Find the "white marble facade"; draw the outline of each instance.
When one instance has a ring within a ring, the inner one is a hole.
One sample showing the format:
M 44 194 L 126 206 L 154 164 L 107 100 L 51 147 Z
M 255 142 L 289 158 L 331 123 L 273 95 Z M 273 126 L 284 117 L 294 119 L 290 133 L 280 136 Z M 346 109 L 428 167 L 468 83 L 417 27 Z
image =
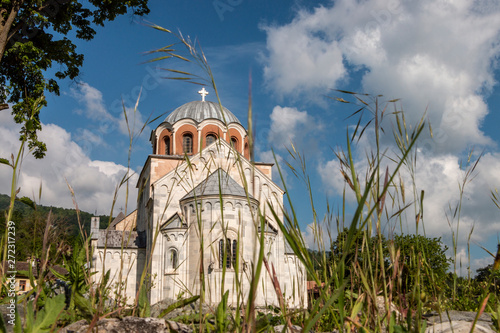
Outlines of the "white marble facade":
M 137 187 L 139 192 L 137 210 L 127 217 L 117 218 L 107 230 L 98 230 L 98 221 L 92 224 L 92 241 L 95 248 L 93 267 L 98 273 L 94 277 L 99 279 L 103 270 L 111 270 L 113 283 L 121 282 L 129 302 L 133 301 L 138 289 L 138 283 L 143 272 L 150 287 L 149 297 L 152 305 L 166 298 L 173 299 L 204 293 L 206 303 L 218 304 L 224 291 L 229 291 L 229 303 L 235 305 L 238 297 L 246 303 L 252 277 L 252 269 L 260 248 L 259 238 L 264 237 L 264 255 L 270 266 L 274 266 L 281 289 L 288 306 L 298 308 L 307 306 L 306 273 L 303 266 L 289 248 L 271 212 L 271 206 L 282 219 L 283 191 L 271 179 L 271 163 L 250 163 L 247 132 L 232 113 L 225 108 L 214 113 L 214 103 L 201 101 L 188 103 L 174 111 L 151 135 L 153 154 L 149 156 L 140 175 Z M 278 305 L 278 300 L 268 272 L 264 268 L 260 277 L 256 302 L 257 306 Z M 264 221 L 264 230 L 259 226 Z

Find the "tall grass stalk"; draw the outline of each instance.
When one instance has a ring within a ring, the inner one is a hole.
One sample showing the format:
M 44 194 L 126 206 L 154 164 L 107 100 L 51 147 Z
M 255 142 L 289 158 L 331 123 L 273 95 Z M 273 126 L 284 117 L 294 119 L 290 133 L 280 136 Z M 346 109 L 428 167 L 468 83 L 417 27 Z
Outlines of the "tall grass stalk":
M 346 147 L 333 152 L 339 163 L 339 175 L 345 182 L 336 213 L 332 203 L 328 202 L 326 215 L 321 218 L 316 207 L 315 191 L 309 177 L 306 158 L 292 142 L 287 152 L 291 162 L 284 162 L 292 173 L 303 182 L 309 197 L 314 243 L 320 254 L 312 254 L 301 230 L 301 223 L 285 180 L 283 168 L 273 150 L 276 167 L 286 198 L 280 207 L 269 202 L 249 211 L 254 229 L 252 261 L 243 263 L 242 230 L 230 230 L 223 206 L 223 178 L 219 176 L 220 219 L 208 227 L 202 215 L 202 197 L 194 192 L 195 222 L 188 227 L 198 238 L 199 269 L 196 280 L 185 285 L 177 281 L 181 290 L 199 293 L 174 303 L 160 315 L 199 299 L 198 314 L 190 325 L 200 332 L 217 331 L 254 332 L 270 328 L 269 318 L 260 314 L 256 302 L 260 288 L 270 281 L 274 295 L 266 295 L 278 302 L 275 316 L 290 329 L 292 324 L 299 324 L 305 333 L 311 330 L 374 331 L 425 331 L 426 325 L 420 318 L 431 307 L 441 312 L 447 303 L 445 292 L 439 288 L 443 283 L 433 269 L 425 238 L 418 237 L 421 231 L 425 236 L 424 213 L 424 192 L 417 187 L 417 141 L 426 127 L 433 133 L 424 116 L 414 127 L 408 126 L 402 109 L 397 106 L 398 100 L 385 101 L 381 97 L 338 90 L 341 94 L 349 96 L 353 102 L 332 96 L 334 100 L 357 105 L 351 116 L 360 116 L 354 128 L 346 130 Z M 90 320 L 90 329 L 94 328 L 100 319 L 113 315 L 131 314 L 144 317 L 150 315 L 149 293 L 156 278 L 151 276 L 153 256 L 159 238 L 160 228 L 172 199 L 171 191 L 162 212 L 147 228 L 151 242 L 146 251 L 146 260 L 131 307 L 127 306 L 126 289 L 130 268 L 121 263 L 119 270 L 112 275 L 106 267 L 106 247 L 102 259 L 101 277 L 96 280 L 90 270 L 78 271 L 78 263 L 84 260 L 88 263 L 94 255 L 89 245 L 90 240 L 78 217 L 85 259 L 77 258 L 68 266 L 81 273 L 73 295 L 83 292 L 82 282 L 94 286 L 88 290 L 88 299 L 73 298 L 69 308 L 74 311 L 74 319 L 79 316 Z M 288 307 L 275 267 L 266 257 L 265 246 L 266 217 L 270 214 L 277 223 L 284 238 L 318 289 L 318 298 L 311 298 L 307 308 L 293 309 Z M 154 29 L 173 35 L 179 42 L 150 52 L 159 56 L 150 62 L 171 59 L 198 66 L 204 74 L 198 75 L 172 68 L 165 69 L 173 79 L 212 87 L 223 115 L 224 111 L 210 66 L 198 43 L 153 24 Z M 251 87 L 250 76 L 248 114 L 248 137 L 251 171 L 249 177 L 245 171 L 246 164 L 234 149 L 223 162 L 221 157 L 205 156 L 208 166 L 203 166 L 207 177 L 212 173 L 211 167 L 235 159 L 234 166 L 243 184 L 248 205 L 252 207 L 252 195 L 256 194 Z M 447 216 L 452 236 L 454 259 L 453 285 L 450 300 L 456 300 L 459 295 L 457 271 L 457 254 L 460 218 L 465 187 L 473 178 L 480 157 L 472 162 L 472 151 L 459 188 L 459 201 Z M 125 186 L 125 197 L 128 202 L 132 145 L 136 142 L 136 131 L 129 124 L 129 114 L 123 105 L 129 136 L 127 172 L 116 186 L 108 226 L 111 222 L 119 190 Z M 173 170 L 178 177 L 176 185 L 180 185 L 188 192 L 197 186 L 199 167 L 192 164 L 189 156 L 184 155 L 183 170 L 179 165 Z M 218 238 L 206 237 L 207 227 L 210 233 L 220 232 L 223 241 L 221 279 L 212 281 L 206 274 L 207 255 L 217 257 Z M 497 314 L 496 321 L 500 328 L 500 307 L 489 289 L 493 280 L 493 274 L 481 295 L 476 320 L 485 309 Z M 15 159 L 0 161 L 13 168 L 11 199 L 7 221 L 12 217 L 18 177 L 24 151 L 25 138 Z M 402 234 L 408 219 L 414 224 L 415 239 L 405 247 L 397 243 L 397 224 Z M 374 138 L 374 146 L 366 152 L 362 163 L 358 162 L 361 153 L 355 147 L 366 134 Z M 392 129 L 395 151 L 382 144 L 388 117 L 395 123 Z M 232 256 L 227 249 L 228 234 L 236 232 L 237 245 Z M 110 305 L 111 281 L 116 281 L 115 303 Z M 120 255 L 123 259 L 128 240 L 123 233 Z M 44 284 L 43 277 L 37 283 L 37 297 L 41 297 Z M 147 188 L 150 178 L 139 186 L 139 199 Z M 214 300 L 219 302 L 206 313 L 203 305 Z M 499 192 L 492 192 L 492 200 L 500 208 Z M 229 274 L 234 274 L 234 284 L 229 286 L 225 281 Z M 7 232 L 1 241 L 5 261 Z M 500 249 L 492 269 L 500 268 Z M 213 291 L 206 287 L 218 283 L 221 290 Z M 139 130 L 138 135 L 153 121 L 148 119 Z M 47 271 L 48 256 L 43 259 L 42 271 Z M 45 253 L 50 246 L 45 235 L 43 244 Z M 187 52 L 186 57 L 175 48 L 178 44 Z M 224 148 L 218 141 L 214 147 L 220 152 Z M 74 191 L 68 183 L 77 210 Z M 228 270 L 226 266 L 230 260 L 234 270 Z M 50 214 L 45 228 L 51 228 Z M 139 97 L 134 107 L 134 116 L 138 108 Z M 473 231 L 472 227 L 468 236 L 468 247 Z M 37 310 L 36 297 L 31 309 Z M 367 112 L 370 116 L 368 120 L 362 118 Z M 230 173 L 232 165 L 224 171 Z

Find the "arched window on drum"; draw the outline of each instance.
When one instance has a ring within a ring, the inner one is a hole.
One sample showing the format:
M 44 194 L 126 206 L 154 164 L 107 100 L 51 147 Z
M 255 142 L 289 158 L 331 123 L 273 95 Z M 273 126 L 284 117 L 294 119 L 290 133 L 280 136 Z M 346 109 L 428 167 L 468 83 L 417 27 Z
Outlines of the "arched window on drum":
M 236 137 L 232 136 L 230 140 L 231 147 L 237 150 L 238 150 L 238 139 Z
M 188 154 L 192 154 L 193 152 L 193 137 L 191 133 L 187 133 L 183 135 L 183 153 Z
M 171 154 L 170 149 L 170 138 L 169 136 L 165 136 L 164 139 L 164 148 L 165 146 L 164 153 L 165 155 L 169 155 Z
M 212 134 L 208 134 L 206 137 L 206 146 L 208 146 L 215 142 L 217 139 L 216 135 Z

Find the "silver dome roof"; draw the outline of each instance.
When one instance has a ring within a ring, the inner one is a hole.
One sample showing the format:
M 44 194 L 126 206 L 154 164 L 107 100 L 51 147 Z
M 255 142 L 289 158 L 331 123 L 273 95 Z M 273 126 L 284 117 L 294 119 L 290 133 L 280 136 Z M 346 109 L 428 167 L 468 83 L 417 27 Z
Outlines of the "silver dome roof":
M 224 114 L 222 114 L 221 109 L 218 103 L 213 102 L 209 101 L 194 101 L 185 104 L 181 106 L 174 110 L 171 114 L 166 117 L 165 122 L 172 124 L 182 119 L 186 119 L 187 118 L 192 119 L 198 123 L 202 122 L 203 120 L 210 119 L 216 119 L 228 124 L 233 123 L 237 123 L 241 125 L 240 121 L 237 118 L 233 113 L 226 108 L 222 107 Z

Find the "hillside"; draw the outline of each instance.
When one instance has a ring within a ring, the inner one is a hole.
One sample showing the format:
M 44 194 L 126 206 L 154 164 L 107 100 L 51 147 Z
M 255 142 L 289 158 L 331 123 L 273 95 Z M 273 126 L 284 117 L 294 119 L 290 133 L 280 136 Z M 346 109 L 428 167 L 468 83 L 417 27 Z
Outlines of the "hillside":
M 49 241 L 51 244 L 51 253 L 56 251 L 57 247 L 62 247 L 67 245 L 72 247 L 77 240 L 82 238 L 78 221 L 78 215 L 75 209 L 70 209 L 58 207 L 40 205 L 36 205 L 36 210 L 22 202 L 16 201 L 12 219 L 16 224 L 16 254 L 17 260 L 24 260 L 29 256 L 34 255 L 40 257 L 41 253 L 44 233 L 48 215 L 52 210 L 51 221 L 52 228 L 49 237 Z M 3 234 L 5 230 L 5 220 L 10 201 L 9 195 L 0 194 L 0 230 Z M 90 227 L 91 217 L 95 215 L 81 210 L 79 216 L 83 231 L 87 236 L 90 232 Z M 109 222 L 109 216 L 104 215 L 100 215 L 100 227 L 105 228 Z

